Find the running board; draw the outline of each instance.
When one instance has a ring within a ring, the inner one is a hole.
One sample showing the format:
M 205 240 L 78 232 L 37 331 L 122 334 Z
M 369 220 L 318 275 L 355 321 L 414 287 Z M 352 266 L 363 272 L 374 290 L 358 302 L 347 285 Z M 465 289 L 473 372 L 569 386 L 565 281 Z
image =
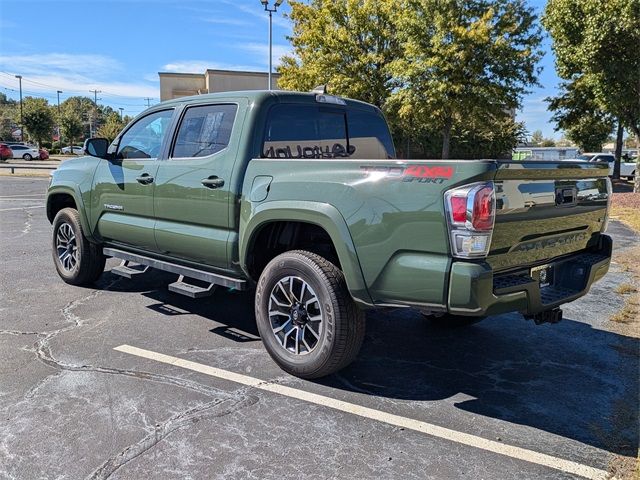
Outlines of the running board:
M 127 260 L 123 260 L 121 265 L 112 268 L 111 273 L 130 279 L 137 275 L 143 274 L 147 272 L 149 268 L 148 266 L 140 265 L 134 265 L 136 266 L 145 267 L 141 269 L 131 267 L 131 262 Z
M 113 248 L 104 248 L 103 252 L 105 256 L 119 258 L 119 259 L 143 265 L 153 268 L 177 274 L 189 278 L 200 280 L 208 283 L 238 290 L 247 290 L 247 281 L 184 266 L 173 263 L 144 256 Z
M 216 286 L 215 284 L 211 283 L 206 287 L 197 286 L 184 281 L 185 276 L 181 275 L 177 281 L 173 283 L 168 286 L 169 291 L 187 296 L 193 298 L 200 298 L 210 296 L 214 293 Z

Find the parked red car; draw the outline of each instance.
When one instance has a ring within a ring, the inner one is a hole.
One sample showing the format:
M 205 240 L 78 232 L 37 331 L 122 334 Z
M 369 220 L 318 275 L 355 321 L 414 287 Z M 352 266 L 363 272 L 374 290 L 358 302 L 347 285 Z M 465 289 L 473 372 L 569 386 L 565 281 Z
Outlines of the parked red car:
M 9 146 L 5 144 L 0 143 L 0 161 L 4 161 L 13 157 L 13 152 Z
M 39 156 L 40 160 L 45 160 L 49 159 L 49 154 L 47 150 L 43 148 L 40 148 L 39 151 Z

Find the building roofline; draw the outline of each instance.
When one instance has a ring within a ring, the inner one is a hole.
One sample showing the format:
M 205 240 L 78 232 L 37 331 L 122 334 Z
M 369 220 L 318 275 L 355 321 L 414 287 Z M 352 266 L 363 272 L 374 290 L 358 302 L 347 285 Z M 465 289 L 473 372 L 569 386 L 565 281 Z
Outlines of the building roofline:
M 159 75 L 186 76 L 201 77 L 204 75 L 202 74 L 196 73 L 176 72 L 158 72 L 158 76 Z
M 267 76 L 268 72 L 247 71 L 241 70 L 235 70 L 213 69 L 208 69 L 203 73 L 174 72 L 158 72 L 158 75 L 162 75 L 167 76 L 167 75 L 176 76 L 194 76 L 201 77 L 210 73 L 225 74 L 239 74 L 261 76 Z M 271 74 L 275 77 L 279 77 L 281 75 L 275 72 Z

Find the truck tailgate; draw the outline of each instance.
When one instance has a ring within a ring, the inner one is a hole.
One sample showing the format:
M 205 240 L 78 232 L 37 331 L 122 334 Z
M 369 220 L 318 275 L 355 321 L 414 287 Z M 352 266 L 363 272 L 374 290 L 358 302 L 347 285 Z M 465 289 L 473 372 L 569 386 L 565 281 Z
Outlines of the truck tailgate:
M 494 178 L 496 189 L 496 217 L 490 252 L 487 261 L 496 272 L 518 267 L 539 265 L 548 260 L 585 249 L 596 244 L 606 219 L 609 194 L 607 175 L 608 166 L 594 163 L 566 161 L 552 162 L 500 162 Z

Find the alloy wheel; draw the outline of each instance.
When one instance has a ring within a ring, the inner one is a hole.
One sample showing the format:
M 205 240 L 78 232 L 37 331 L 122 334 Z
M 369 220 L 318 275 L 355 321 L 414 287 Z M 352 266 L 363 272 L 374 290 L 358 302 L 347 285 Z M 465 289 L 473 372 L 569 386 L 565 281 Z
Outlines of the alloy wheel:
M 60 224 L 56 234 L 56 249 L 59 261 L 63 269 L 68 272 L 74 271 L 78 264 L 78 256 L 79 254 L 75 234 L 71 225 L 67 222 Z
M 323 318 L 322 309 L 319 299 L 309 284 L 301 278 L 296 276 L 288 276 L 279 280 L 272 289 L 269 299 L 268 313 L 273 333 L 281 346 L 291 353 L 298 355 L 305 355 L 311 353 L 317 346 L 321 337 Z

